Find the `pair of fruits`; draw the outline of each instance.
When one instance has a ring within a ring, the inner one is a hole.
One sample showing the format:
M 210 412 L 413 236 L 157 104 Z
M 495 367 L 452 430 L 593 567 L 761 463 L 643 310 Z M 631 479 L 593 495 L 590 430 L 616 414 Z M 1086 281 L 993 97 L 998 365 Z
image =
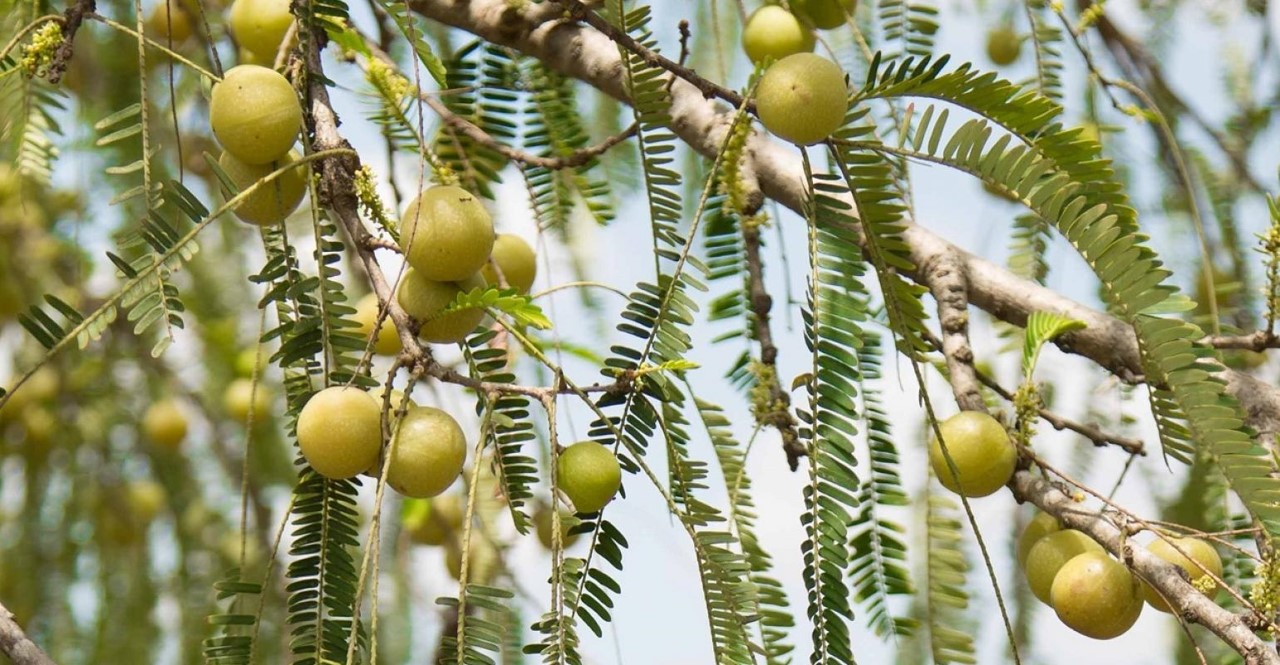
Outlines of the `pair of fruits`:
M 297 438 L 302 455 L 317 473 L 332 479 L 345 479 L 377 467 L 382 452 L 381 407 L 373 396 L 359 388 L 335 386 L 319 391 L 304 406 L 298 417 Z M 394 426 L 392 445 L 394 450 L 388 462 L 387 483 L 406 497 L 425 498 L 441 494 L 453 483 L 461 472 L 466 455 L 466 439 L 461 427 L 448 413 L 432 407 L 412 406 Z
M 1017 448 L 1000 422 L 986 413 L 974 411 L 961 411 L 939 424 L 938 429 L 942 437 L 941 444 L 936 436 L 931 438 L 929 453 L 931 467 L 943 486 L 956 493 L 973 498 L 990 495 L 1009 482 L 1017 463 Z M 947 456 L 955 466 L 948 464 Z M 944 452 L 942 443 L 947 447 Z
M 517 236 L 509 234 L 495 235 L 492 217 L 476 197 L 455 185 L 440 185 L 427 188 L 407 207 L 400 224 L 400 240 L 409 269 L 403 276 L 397 292 L 397 299 L 402 308 L 421 323 L 419 335 L 432 343 L 457 343 L 480 324 L 485 313 L 479 307 L 444 312 L 460 293 L 503 283 L 523 294 L 528 293 L 536 276 L 536 256 L 527 243 Z M 367 335 L 372 334 L 372 320 L 367 314 L 376 310 L 366 304 L 361 325 Z M 388 341 L 383 348 L 393 349 Z
M 771 60 L 778 60 L 794 54 L 812 52 L 817 42 L 811 28 L 830 29 L 844 25 L 856 6 L 856 0 L 793 0 L 789 3 L 792 11 L 775 4 L 764 5 L 751 14 L 744 25 L 742 36 L 744 50 L 754 64 L 764 64 Z
M 213 86 L 210 102 L 210 122 L 214 135 L 224 150 L 219 159 L 219 166 L 239 189 L 245 189 L 280 168 L 285 167 L 299 159 L 298 153 L 292 149 L 302 125 L 301 107 L 294 89 L 283 75 L 271 69 L 255 65 L 240 65 L 227 71 L 222 81 Z M 262 226 L 280 223 L 298 207 L 307 189 L 305 169 L 295 167 L 288 169 L 271 181 L 255 190 L 235 206 L 234 213 L 243 221 Z
M 1077 632 L 1095 639 L 1111 639 L 1128 631 L 1138 619 L 1145 602 L 1160 611 L 1169 612 L 1170 608 L 1155 590 L 1132 574 L 1123 564 L 1110 557 L 1099 544 L 1080 531 L 1064 528 L 1050 515 L 1038 514 L 1028 525 L 1018 541 L 1017 556 L 1026 574 L 1029 588 L 1038 599 L 1053 607 L 1062 622 Z M 1211 575 L 1220 577 L 1222 570 L 1221 560 L 1209 544 L 1193 537 L 1154 541 L 1148 548 L 1151 553 L 1183 569 L 1198 587 L 1212 595 L 1217 592 Z

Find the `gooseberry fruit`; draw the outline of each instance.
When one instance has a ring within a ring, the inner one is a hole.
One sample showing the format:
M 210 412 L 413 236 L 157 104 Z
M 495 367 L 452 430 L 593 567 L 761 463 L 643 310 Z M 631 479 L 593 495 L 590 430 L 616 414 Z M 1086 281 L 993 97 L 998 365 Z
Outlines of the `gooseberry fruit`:
M 766 129 L 777 136 L 798 145 L 809 145 L 823 140 L 842 125 L 849 105 L 844 73 L 836 63 L 811 53 L 799 53 L 784 58 L 770 67 L 761 78 L 756 89 L 756 107 L 760 120 Z
M 188 421 L 180 406 L 172 399 L 164 399 L 152 404 L 145 412 L 142 423 L 143 432 L 147 439 L 160 448 L 170 451 L 176 451 L 188 432 Z
M 222 81 L 213 86 L 210 103 L 210 123 L 215 136 L 224 149 L 246 164 L 266 164 L 280 159 L 286 155 L 295 142 L 302 124 L 302 112 L 296 93 L 286 78 L 278 72 L 258 65 L 239 65 L 227 71 Z
M 487 541 L 473 534 L 470 542 L 468 558 L 468 584 L 486 584 L 491 580 L 497 569 L 498 561 L 498 554 L 495 548 Z M 459 539 L 452 539 L 445 548 L 445 564 L 450 576 L 456 580 L 461 580 L 462 558 L 462 550 Z
M 1063 565 L 1078 555 L 1090 552 L 1103 553 L 1103 548 L 1081 531 L 1066 529 L 1049 534 L 1039 540 L 1028 552 L 1025 563 L 1025 572 L 1029 587 L 1035 596 L 1043 602 L 1050 603 L 1051 591 L 1054 581 Z
M 462 470 L 466 456 L 466 436 L 456 420 L 446 412 L 432 407 L 423 406 L 410 409 L 398 423 L 387 473 L 387 483 L 403 495 L 416 498 L 429 498 L 440 494 L 455 482 Z
M 1123 565 L 1102 552 L 1087 552 L 1076 556 L 1062 566 L 1052 584 L 1051 603 L 1057 615 L 1064 624 L 1079 633 L 1092 638 L 1102 640 L 1115 638 L 1129 630 L 1137 620 L 1142 610 L 1143 604 L 1138 592 L 1138 581 Z
M 149 524 L 157 517 L 166 504 L 166 492 L 160 484 L 153 481 L 135 481 L 129 483 L 126 488 L 126 497 L 131 512 L 141 525 Z
M 1022 41 L 1018 34 L 1011 26 L 1003 25 L 989 31 L 986 44 L 986 51 L 988 59 L 993 63 L 999 66 L 1006 66 L 1016 62 L 1020 54 Z
M 262 184 L 233 208 L 234 215 L 243 221 L 260 226 L 274 225 L 283 221 L 299 206 L 307 191 L 307 173 L 305 167 L 294 167 L 288 169 L 270 181 Z M 296 162 L 299 157 L 297 151 L 290 151 L 283 159 L 263 164 L 248 164 L 238 159 L 228 151 L 224 151 L 219 158 L 219 166 L 241 191 L 248 188 L 280 168 Z
M 749 16 L 743 28 L 742 37 L 744 50 L 753 64 L 761 64 L 767 61 L 775 61 L 797 53 L 811 52 L 815 45 L 815 38 L 811 31 L 792 14 L 779 5 L 764 5 Z
M 556 472 L 558 486 L 572 502 L 576 510 L 581 513 L 595 513 L 604 508 L 615 496 L 621 485 L 621 469 L 616 457 L 609 449 L 595 441 L 582 441 L 565 448 L 559 455 Z
M 1017 545 L 1017 557 L 1019 565 L 1025 567 L 1028 555 L 1033 546 L 1046 536 L 1057 532 L 1062 529 L 1056 518 L 1046 513 L 1038 512 L 1027 525 L 1020 536 Z
M 237 354 L 234 364 L 235 375 L 246 378 L 260 377 L 268 365 L 270 353 L 264 349 L 260 355 L 257 348 L 245 348 Z
M 484 310 L 477 308 L 467 308 L 441 314 L 445 309 L 456 300 L 458 294 L 486 286 L 483 277 L 476 273 L 462 282 L 440 282 L 424 278 L 416 269 L 409 269 L 404 274 L 397 292 L 397 299 L 404 311 L 422 323 L 418 335 L 432 343 L 456 343 L 461 341 L 483 320 Z
M 495 237 L 492 220 L 488 212 L 476 197 L 461 188 L 450 185 L 441 185 L 428 188 L 409 204 L 402 218 L 400 230 L 400 239 L 408 263 L 427 279 L 446 282 L 464 280 L 481 270 L 488 260 L 494 245 Z
M 553 515 L 551 507 L 545 503 L 540 503 L 533 514 L 533 520 L 537 537 L 543 546 L 549 550 L 553 549 L 553 538 L 554 532 Z M 563 548 L 567 548 L 573 545 L 579 538 L 579 534 L 570 533 L 570 529 L 579 522 L 566 510 L 561 509 L 559 518 L 560 522 L 561 542 Z
M 1147 546 L 1149 551 L 1165 561 L 1177 566 L 1186 572 L 1191 582 L 1199 588 L 1208 588 L 1206 595 L 1211 598 L 1217 594 L 1219 588 L 1210 573 L 1220 579 L 1223 571 L 1221 559 L 1215 549 L 1206 541 L 1190 537 L 1183 538 L 1157 539 Z M 1171 612 L 1170 606 L 1153 587 L 1143 581 L 1142 588 L 1142 597 L 1156 610 L 1167 613 Z
M 179 4 L 179 0 L 160 0 L 146 19 L 146 29 L 150 35 L 158 37 L 157 41 L 164 43 L 168 41 L 174 44 L 182 42 L 189 38 L 192 32 L 191 18 L 186 10 Z
M 791 6 L 798 16 L 806 19 L 819 29 L 833 29 L 846 24 L 847 16 L 851 15 L 856 7 L 856 0 L 791 0 Z
M 481 273 L 488 285 L 498 286 L 500 282 L 498 273 L 499 269 L 507 285 L 522 294 L 528 293 L 534 281 L 537 271 L 536 256 L 532 248 L 519 236 L 512 234 L 500 234 L 496 237 L 489 261 L 484 264 Z M 496 262 L 497 270 L 493 267 Z
M 241 378 L 231 381 L 225 389 L 223 403 L 228 414 L 234 419 L 241 422 L 247 422 L 252 408 L 253 417 L 256 422 L 261 422 L 267 418 L 270 407 L 270 398 L 265 387 L 260 383 L 255 386 L 253 380 Z
M 268 62 L 273 61 L 282 42 L 294 18 L 290 11 L 290 0 L 234 0 L 229 13 L 229 27 L 237 42 L 256 56 Z
M 381 410 L 375 398 L 360 388 L 342 386 L 333 386 L 315 393 L 306 403 L 297 418 L 297 439 L 300 451 L 307 462 L 317 473 L 332 479 L 344 479 L 352 477 L 375 465 L 382 446 Z
M 354 318 L 359 325 L 359 334 L 366 340 L 373 338 L 373 349 L 376 354 L 392 356 L 399 354 L 403 348 L 397 329 L 390 316 L 384 316 L 379 327 L 378 321 L 379 313 L 379 303 L 376 294 L 370 293 L 365 296 L 357 303 Z M 374 338 L 374 327 L 378 325 L 376 338 Z
M 1017 448 L 1000 422 L 986 413 L 974 411 L 961 411 L 941 423 L 938 428 L 946 445 L 946 450 L 955 466 L 954 474 L 936 436 L 931 438 L 929 454 L 931 465 L 941 484 L 949 490 L 974 498 L 990 495 L 1006 484 L 1012 476 L 1017 460 Z
M 405 505 L 404 527 L 414 542 L 426 545 L 443 545 L 449 537 L 460 529 L 465 518 L 464 501 L 456 494 L 445 494 L 429 500 L 408 500 Z

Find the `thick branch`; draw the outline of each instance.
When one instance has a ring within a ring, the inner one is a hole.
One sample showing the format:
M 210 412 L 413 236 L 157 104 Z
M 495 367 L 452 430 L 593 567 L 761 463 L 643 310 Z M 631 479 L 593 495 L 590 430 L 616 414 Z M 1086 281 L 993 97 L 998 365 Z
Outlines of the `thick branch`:
M 927 266 L 942 254 L 954 251 L 968 279 L 969 303 L 1007 322 L 1023 326 L 1031 311 L 1048 311 L 1085 322 L 1088 328 L 1061 337 L 1055 342 L 1066 351 L 1087 357 L 1123 380 L 1137 383 L 1143 376 L 1136 338 L 1131 326 L 1118 319 L 1085 306 L 1040 285 L 1022 279 L 995 264 L 962 250 L 921 226 L 910 224 L 903 232 L 914 266 Z M 523 14 L 521 8 L 501 0 L 411 0 L 414 9 L 428 18 L 468 31 L 500 45 L 508 46 L 538 59 L 557 71 L 581 80 L 620 100 L 627 101 L 625 71 L 615 43 L 592 27 L 560 21 L 544 21 L 545 14 Z M 675 77 L 671 86 L 671 129 L 695 151 L 713 157 L 722 146 L 734 112 L 706 98 L 697 86 Z M 803 169 L 795 149 L 755 134 L 748 140 L 744 168 L 751 170 L 766 196 L 795 211 L 801 211 L 805 198 Z M 1263 435 L 1280 433 L 1280 390 L 1245 374 L 1221 368 L 1218 374 L 1231 394 L 1241 401 L 1252 427 Z M 907 277 L 923 282 L 920 273 L 907 273 Z
M 57 665 L 54 661 L 42 650 L 27 637 L 21 628 L 16 622 L 13 613 L 0 603 L 0 652 L 4 653 L 14 665 Z
M 941 348 L 946 360 L 948 375 L 958 406 L 963 410 L 986 411 L 974 363 L 974 355 L 969 342 L 969 318 L 966 280 L 963 271 L 964 267 L 955 252 L 947 252 L 938 256 L 932 263 L 922 266 L 922 275 L 936 302 L 942 335 Z
M 1018 500 L 1028 501 L 1057 518 L 1066 527 L 1082 531 L 1098 542 L 1154 588 L 1175 607 L 1180 608 L 1183 618 L 1205 626 L 1244 658 L 1244 662 L 1249 665 L 1280 664 L 1280 655 L 1253 632 L 1248 618 L 1226 610 L 1198 591 L 1184 578 L 1178 567 L 1168 563 L 1128 539 L 1122 531 L 1096 512 L 1082 508 L 1067 494 L 1053 484 L 1029 471 L 1019 471 L 1010 483 Z

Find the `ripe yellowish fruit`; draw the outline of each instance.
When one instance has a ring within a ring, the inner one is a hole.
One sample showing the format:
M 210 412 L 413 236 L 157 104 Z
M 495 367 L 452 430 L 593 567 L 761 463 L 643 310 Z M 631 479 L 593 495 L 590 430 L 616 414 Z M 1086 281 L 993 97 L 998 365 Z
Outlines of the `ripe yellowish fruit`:
M 450 487 L 460 475 L 466 458 L 466 436 L 454 417 L 439 409 L 424 406 L 411 409 L 397 425 L 387 476 L 387 483 L 403 495 L 416 498 L 429 498 L 440 494 Z
M 1078 555 L 1063 565 L 1052 584 L 1051 604 L 1064 624 L 1081 634 L 1099 640 L 1112 639 L 1128 631 L 1138 619 L 1143 607 L 1137 580 L 1124 565 L 1102 552 L 1089 552 Z
M 384 317 L 378 326 L 379 304 L 376 294 L 370 293 L 365 296 L 357 303 L 354 318 L 359 324 L 359 333 L 363 338 L 368 339 L 374 338 L 374 327 L 378 325 L 376 339 L 373 339 L 373 349 L 376 354 L 392 356 L 399 354 L 403 348 L 397 329 L 389 315 Z
M 440 282 L 424 278 L 416 269 L 409 269 L 404 274 L 397 292 L 397 299 L 404 311 L 421 323 L 419 335 L 431 343 L 456 343 L 461 341 L 478 326 L 484 316 L 484 310 L 477 308 L 469 308 L 443 313 L 446 308 L 456 300 L 458 294 L 486 286 L 484 278 L 477 273 L 462 282 Z
M 939 424 L 939 430 L 946 445 L 946 450 L 955 466 L 954 473 L 936 436 L 931 438 L 929 455 L 932 468 L 943 486 L 952 491 L 973 498 L 990 495 L 1006 484 L 1012 476 L 1017 460 L 1017 448 L 1000 422 L 986 413 L 974 411 L 961 411 Z
M 1003 25 L 989 30 L 986 43 L 986 53 L 989 60 L 999 66 L 1006 66 L 1016 62 L 1019 56 L 1022 42 L 1021 38 L 1011 26 Z
M 32 405 L 25 408 L 21 413 L 20 419 L 25 433 L 25 443 L 27 456 L 32 459 L 42 459 L 50 452 L 54 435 L 58 428 L 59 424 L 53 413 L 43 406 Z
M 753 64 L 761 64 L 767 61 L 775 61 L 794 54 L 813 51 L 816 41 L 812 32 L 793 15 L 784 8 L 777 5 L 764 5 L 751 14 L 743 27 L 742 38 L 744 50 Z
M 498 271 L 499 269 L 508 286 L 515 289 L 521 294 L 528 294 L 537 274 L 536 256 L 534 250 L 520 237 L 513 234 L 499 234 L 496 238 L 489 261 L 485 263 L 481 271 L 482 276 L 489 285 L 496 286 L 500 284 Z M 496 262 L 497 270 L 493 267 Z
M 835 63 L 820 56 L 809 53 L 799 53 L 784 58 L 770 67 L 761 78 L 756 90 L 756 106 L 759 117 L 765 128 L 776 136 L 799 145 L 809 145 L 823 140 L 842 125 L 848 108 L 848 94 L 843 70 Z
M 192 33 L 191 17 L 181 5 L 179 0 L 160 0 L 146 19 L 145 26 L 148 36 L 162 44 L 170 41 L 175 45 L 189 38 Z
M 1068 529 L 1054 532 L 1040 539 L 1028 552 L 1025 563 L 1025 572 L 1029 587 L 1035 596 L 1043 602 L 1050 603 L 1052 585 L 1061 568 L 1069 561 L 1078 555 L 1090 552 L 1104 553 L 1103 547 L 1082 532 Z
M 297 424 L 297 439 L 300 450 L 307 463 L 318 473 L 332 479 L 350 478 L 371 467 L 376 462 L 382 446 L 381 409 L 374 397 L 361 389 L 353 387 L 333 386 L 322 390 L 314 394 L 299 413 Z
M 1017 545 L 1017 558 L 1019 565 L 1025 567 L 1028 555 L 1033 546 L 1046 536 L 1057 532 L 1062 529 L 1056 518 L 1049 514 L 1038 512 L 1027 525 L 1019 538 Z
M 270 417 L 269 410 L 271 405 L 270 398 L 266 387 L 260 383 L 255 387 L 252 380 L 243 378 L 231 381 L 225 389 L 223 403 L 229 416 L 242 423 L 249 420 L 251 407 L 254 422 L 261 423 Z
M 133 481 L 126 486 L 126 497 L 128 505 L 132 514 L 141 525 L 149 524 L 160 514 L 167 502 L 167 494 L 164 489 L 159 483 L 152 481 Z
M 35 371 L 18 392 L 14 393 L 14 398 L 25 392 L 24 398 L 30 402 L 36 402 L 41 403 L 50 401 L 57 397 L 61 383 L 59 376 L 56 370 L 46 365 Z
M 235 359 L 234 370 L 236 375 L 245 378 L 261 377 L 268 364 L 271 353 L 267 350 L 263 349 L 260 356 L 258 348 L 248 348 L 241 351 Z
M 268 68 L 256 65 L 240 65 L 227 71 L 222 81 L 213 86 L 210 103 L 210 122 L 214 135 L 225 150 L 246 164 L 266 164 L 280 159 L 287 154 L 296 141 L 302 122 L 301 107 L 294 89 L 283 75 Z
M 554 533 L 553 514 L 551 507 L 544 503 L 540 503 L 534 513 L 533 518 L 537 538 L 546 549 L 551 550 L 553 546 L 553 537 Z M 562 547 L 567 548 L 573 545 L 579 538 L 579 534 L 570 534 L 570 529 L 579 522 L 571 513 L 562 509 L 559 515 Z
M 473 533 L 470 542 L 468 560 L 468 584 L 487 584 L 497 571 L 498 563 L 498 553 L 492 544 L 482 538 L 477 534 Z M 460 539 L 451 539 L 446 547 L 445 558 L 446 567 L 451 577 L 456 580 L 460 580 L 463 559 Z
M 407 500 L 405 504 L 404 527 L 414 542 L 426 545 L 443 545 L 454 534 L 459 532 L 465 518 L 465 507 L 461 497 L 456 494 L 445 494 L 428 500 L 414 499 Z
M 621 469 L 616 457 L 609 449 L 595 441 L 582 441 L 569 446 L 559 454 L 556 471 L 558 486 L 572 502 L 576 510 L 581 513 L 595 513 L 604 508 L 616 495 L 621 485 Z
M 451 185 L 441 185 L 428 188 L 409 204 L 401 220 L 400 239 L 408 263 L 426 279 L 447 282 L 468 279 L 482 269 L 491 254 L 495 240 L 493 222 L 488 212 L 477 198 L 465 190 Z
M 267 62 L 273 62 L 278 50 L 294 18 L 290 12 L 290 0 L 234 0 L 229 13 L 229 27 L 237 42 L 256 56 Z
M 1149 551 L 1162 559 L 1183 569 L 1193 584 L 1210 586 L 1207 595 L 1212 599 L 1220 589 L 1209 573 L 1221 579 L 1223 568 L 1221 558 L 1211 544 L 1203 540 L 1191 537 L 1183 538 L 1157 539 L 1147 546 Z M 1170 606 L 1153 587 L 1143 582 L 1142 587 L 1142 597 L 1156 610 L 1167 613 L 1171 612 Z
M 832 29 L 845 25 L 847 21 L 847 16 L 852 15 L 856 7 L 856 0 L 791 0 L 791 6 L 798 16 L 806 19 L 820 29 Z
M 234 215 L 243 221 L 260 226 L 274 225 L 283 221 L 298 208 L 307 191 L 307 172 L 305 167 L 292 167 L 270 181 L 263 183 L 233 208 Z M 296 162 L 300 155 L 295 151 L 289 151 L 283 159 L 263 164 L 248 164 L 238 159 L 228 151 L 224 151 L 219 158 L 219 165 L 242 192 L 279 168 Z
M 163 399 L 152 404 L 145 412 L 142 423 L 143 432 L 146 438 L 159 448 L 172 452 L 177 450 L 187 433 L 188 429 L 188 420 L 182 409 L 174 399 Z

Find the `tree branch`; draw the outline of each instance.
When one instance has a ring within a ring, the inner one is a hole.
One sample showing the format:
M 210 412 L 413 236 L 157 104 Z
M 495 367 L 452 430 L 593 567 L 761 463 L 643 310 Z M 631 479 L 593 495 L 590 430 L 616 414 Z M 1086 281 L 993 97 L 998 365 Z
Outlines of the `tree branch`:
M 1134 330 L 1125 322 L 1071 300 L 1043 286 L 1021 279 L 999 266 L 955 246 L 921 226 L 909 223 L 902 233 L 915 266 L 929 265 L 941 254 L 954 251 L 967 278 L 969 303 L 1006 322 L 1022 326 L 1032 311 L 1048 311 L 1085 322 L 1087 328 L 1054 340 L 1063 350 L 1087 357 L 1126 382 L 1141 382 L 1143 372 Z M 620 100 L 627 101 L 625 69 L 615 43 L 594 27 L 560 21 L 533 20 L 546 17 L 500 0 L 411 0 L 413 9 L 428 18 L 461 29 L 536 58 L 555 70 L 583 81 Z M 682 77 L 672 77 L 670 113 L 672 131 L 696 151 L 710 158 L 717 153 L 732 122 L 734 112 L 705 97 L 702 89 Z M 805 198 L 803 171 L 794 147 L 776 142 L 757 134 L 748 139 L 744 157 L 766 196 L 795 211 L 802 211 Z M 1240 400 L 1251 426 L 1263 436 L 1280 432 L 1280 390 L 1246 374 L 1219 367 L 1217 376 L 1224 381 L 1228 392 Z M 903 274 L 923 284 L 919 270 Z
M 607 138 L 598 144 L 577 150 L 571 154 L 560 157 L 546 157 L 530 153 L 507 145 L 497 140 L 482 129 L 465 118 L 454 113 L 434 96 L 427 94 L 423 94 L 418 97 L 441 118 L 443 122 L 454 130 L 480 144 L 490 148 L 509 159 L 530 166 L 556 170 L 581 167 L 618 144 L 636 135 L 639 123 L 634 123 L 622 132 Z
M 1097 512 L 1080 507 L 1068 494 L 1051 482 L 1028 471 L 1018 471 L 1011 482 L 1014 495 L 1021 501 L 1028 501 L 1057 518 L 1063 526 L 1084 532 L 1123 562 L 1135 573 L 1150 584 L 1173 606 L 1180 610 L 1183 618 L 1205 626 L 1244 658 L 1246 665 L 1280 664 L 1280 655 L 1253 632 L 1255 620 L 1226 610 L 1198 591 L 1184 578 L 1180 568 L 1168 563 L 1127 538 L 1126 534 Z
M 49 68 L 47 77 L 49 82 L 55 85 L 59 83 L 67 68 L 74 53 L 74 38 L 85 18 L 96 11 L 96 0 L 75 0 L 64 12 L 65 21 L 62 28 L 63 34 L 63 40 L 56 49 L 53 60 Z
M 974 356 L 969 340 L 969 318 L 966 280 L 963 273 L 964 266 L 954 252 L 946 252 L 937 256 L 932 263 L 922 266 L 922 275 L 936 302 L 942 335 L 940 346 L 945 358 L 948 370 L 947 374 L 958 406 L 963 410 L 986 411 L 974 362 Z
M 15 665 L 57 665 L 50 657 L 27 637 L 21 628 L 16 622 L 13 613 L 0 603 L 0 652 L 4 653 Z
M 773 301 L 764 285 L 763 266 L 760 254 L 761 244 L 759 222 L 741 216 L 742 232 L 746 257 L 749 306 L 752 312 L 752 328 L 753 336 L 760 346 L 760 362 L 764 370 L 756 373 L 760 395 L 753 394 L 753 410 L 759 424 L 774 427 L 780 434 L 789 467 L 794 472 L 798 467 L 799 459 L 807 454 L 806 448 L 800 440 L 796 420 L 791 411 L 790 394 L 781 385 L 777 370 L 778 349 L 774 342 L 770 325 L 770 313 Z

